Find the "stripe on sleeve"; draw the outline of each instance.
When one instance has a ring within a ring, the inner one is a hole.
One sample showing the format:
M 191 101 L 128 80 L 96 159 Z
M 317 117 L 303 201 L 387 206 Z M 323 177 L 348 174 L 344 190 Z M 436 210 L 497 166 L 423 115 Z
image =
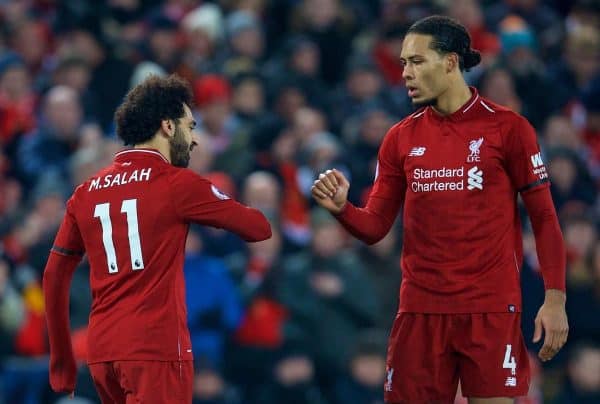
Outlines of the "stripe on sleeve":
M 83 256 L 84 252 L 82 251 L 77 251 L 64 248 L 56 246 L 52 246 L 51 251 L 52 251 L 59 254 L 69 256 Z
M 549 178 L 543 178 L 545 179 L 541 179 L 527 185 L 518 190 L 519 193 L 521 193 L 540 185 L 549 181 Z

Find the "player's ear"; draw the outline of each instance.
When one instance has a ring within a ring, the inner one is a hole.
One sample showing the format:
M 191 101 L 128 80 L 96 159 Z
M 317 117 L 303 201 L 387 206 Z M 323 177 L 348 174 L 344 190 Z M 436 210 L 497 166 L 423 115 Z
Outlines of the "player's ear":
M 166 135 L 170 137 L 173 135 L 175 128 L 173 121 L 169 119 L 163 119 L 165 120 L 161 120 L 161 128 Z
M 446 55 L 446 72 L 449 73 L 454 70 L 454 69 L 459 67 L 459 58 L 457 53 L 451 52 Z

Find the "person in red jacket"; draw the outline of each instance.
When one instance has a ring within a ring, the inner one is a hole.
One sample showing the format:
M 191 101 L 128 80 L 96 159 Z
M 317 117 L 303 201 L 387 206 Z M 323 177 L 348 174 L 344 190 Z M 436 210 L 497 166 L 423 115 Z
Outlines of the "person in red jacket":
M 272 235 L 270 225 L 262 213 L 236 202 L 206 179 L 187 169 L 191 151 L 195 144 L 193 132 L 195 125 L 191 110 L 191 91 L 186 82 L 175 76 L 164 78 L 152 76 L 130 91 L 116 113 L 117 133 L 124 143 L 134 147 L 117 153 L 113 163 L 101 170 L 77 188 L 67 203 L 66 212 L 50 253 L 43 280 L 50 347 L 50 384 L 55 391 L 73 393 L 75 388 L 76 368 L 69 329 L 69 290 L 73 272 L 85 252 L 90 265 L 90 280 L 93 299 L 89 323 L 87 360 L 96 388 L 103 403 L 143 402 L 148 403 L 190 403 L 192 399 L 193 371 L 192 350 L 187 326 L 183 269 L 185 240 L 190 222 L 231 230 L 247 241 L 266 240 Z
M 403 278 L 400 290 L 400 306 L 389 340 L 386 383 L 384 387 L 386 403 L 425 402 L 453 402 L 459 379 L 464 393 L 474 403 L 509 403 L 513 397 L 527 394 L 530 376 L 527 353 L 520 327 L 521 315 L 520 270 L 522 262 L 522 238 L 516 196 L 521 195 L 531 219 L 547 295 L 535 321 L 534 341 L 538 341 L 545 330 L 545 341 L 538 355 L 545 361 L 551 359 L 567 340 L 568 328 L 565 306 L 565 247 L 549 189 L 549 178 L 531 125 L 521 115 L 481 97 L 476 90 L 465 83 L 463 71 L 480 63 L 480 54 L 470 47 L 470 36 L 463 26 L 448 17 L 432 16 L 415 22 L 408 30 L 400 57 L 404 65 L 403 76 L 412 102 L 421 108 L 391 128 L 385 137 L 379 151 L 375 183 L 364 209 L 347 202 L 349 183 L 340 171 L 333 169 L 320 174 L 311 191 L 316 201 L 331 212 L 351 234 L 369 244 L 377 242 L 389 231 L 402 204 L 404 239 L 401 263 Z

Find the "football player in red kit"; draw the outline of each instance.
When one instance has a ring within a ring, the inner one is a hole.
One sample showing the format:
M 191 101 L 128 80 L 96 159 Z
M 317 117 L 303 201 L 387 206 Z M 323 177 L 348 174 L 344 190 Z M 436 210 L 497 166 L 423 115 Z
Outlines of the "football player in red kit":
M 190 403 L 192 399 L 193 369 L 192 348 L 187 327 L 183 267 L 185 242 L 189 226 L 192 222 L 233 231 L 247 241 L 259 241 L 271 237 L 270 225 L 261 212 L 244 206 L 225 195 L 206 179 L 187 169 L 191 150 L 196 144 L 193 133 L 195 122 L 190 109 L 191 93 L 186 82 L 175 76 L 164 78 L 153 76 L 131 90 L 116 113 L 117 133 L 124 143 L 133 147 L 116 154 L 113 163 L 100 171 L 76 189 L 67 203 L 66 212 L 50 253 L 43 280 L 50 347 L 50 384 L 55 391 L 72 393 L 75 387 L 76 369 L 69 330 L 69 291 L 73 273 L 85 252 L 90 265 L 90 282 L 93 299 L 88 331 L 88 365 L 102 403 Z
M 430 16 L 414 23 L 407 32 L 400 57 L 404 65 L 403 75 L 409 96 L 419 109 L 390 129 L 380 148 L 375 183 L 364 209 L 347 202 L 348 180 L 335 168 L 320 174 L 311 191 L 316 201 L 331 212 L 351 234 L 367 243 L 375 243 L 389 231 L 402 204 L 404 240 L 401 263 L 403 278 L 400 293 L 400 308 L 390 335 L 387 363 L 387 378 L 384 389 L 386 403 L 452 403 L 460 380 L 463 393 L 473 403 L 509 403 L 513 397 L 528 394 L 529 368 L 526 349 L 520 327 L 521 299 L 519 273 L 522 261 L 522 238 L 516 196 L 521 195 L 532 223 L 546 292 L 545 300 L 535 320 L 535 342 L 545 333 L 544 343 L 539 353 L 541 360 L 550 360 L 565 343 L 569 331 L 565 309 L 565 248 L 549 189 L 549 181 L 532 126 L 523 117 L 480 96 L 476 89 L 467 85 L 461 72 L 480 63 L 480 54 L 470 47 L 470 36 L 463 26 L 448 17 Z

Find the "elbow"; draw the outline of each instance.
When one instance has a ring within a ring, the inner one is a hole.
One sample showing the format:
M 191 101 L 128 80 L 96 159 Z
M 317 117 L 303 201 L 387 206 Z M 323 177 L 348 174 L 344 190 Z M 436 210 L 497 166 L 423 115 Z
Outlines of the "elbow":
M 348 228 L 350 227 L 345 226 L 348 231 L 358 239 L 368 245 L 372 245 L 382 240 L 387 234 L 391 228 L 391 224 L 381 223 L 376 226 L 367 226 L 362 228 L 356 227 Z
M 56 282 L 56 275 L 55 271 L 51 268 L 47 267 L 44 272 L 42 278 L 42 290 L 45 296 L 47 293 Z
M 365 238 L 364 237 L 362 241 L 368 245 L 373 245 L 377 243 L 383 239 L 385 235 L 386 234 L 376 234 Z
M 553 207 L 542 207 L 542 208 L 535 210 L 529 212 L 530 220 L 534 223 L 544 223 L 542 222 L 557 220 L 557 216 L 555 211 Z
M 257 239 L 254 241 L 263 241 L 269 239 L 272 235 L 272 231 L 270 223 L 264 218 L 263 223 L 259 226 L 258 235 Z
M 254 230 L 250 236 L 246 238 L 246 241 L 251 242 L 256 242 L 263 241 L 268 239 L 272 237 L 272 232 L 271 225 L 263 214 L 257 211 L 258 218 L 255 222 Z
M 529 215 L 531 223 L 534 233 L 538 233 L 549 226 L 558 229 L 560 232 L 560 227 L 557 215 L 553 209 L 544 209 Z
M 383 231 L 380 229 L 374 230 L 376 229 L 370 229 L 369 231 L 365 231 L 365 229 L 360 230 L 353 228 L 346 228 L 350 233 L 359 240 L 368 245 L 373 245 L 380 241 L 384 238 L 388 231 L 388 228 Z

